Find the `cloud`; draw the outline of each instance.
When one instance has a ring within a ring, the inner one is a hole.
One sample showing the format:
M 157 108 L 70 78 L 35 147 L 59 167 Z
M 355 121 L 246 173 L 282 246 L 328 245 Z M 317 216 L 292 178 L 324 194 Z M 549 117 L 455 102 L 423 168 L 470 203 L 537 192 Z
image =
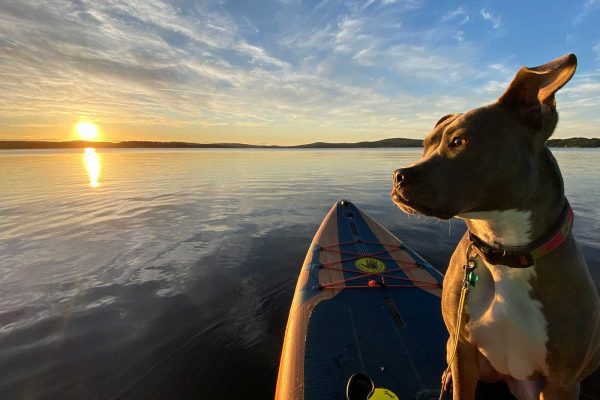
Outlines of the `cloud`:
M 586 0 L 583 4 L 581 8 L 581 11 L 577 14 L 573 20 L 574 25 L 577 25 L 582 22 L 584 18 L 585 18 L 591 13 L 596 10 L 600 9 L 600 0 Z
M 462 42 L 465 40 L 465 32 L 463 31 L 457 31 L 454 35 L 454 37 L 457 41 Z
M 505 90 L 509 82 L 505 81 L 491 80 L 486 82 L 475 90 L 478 92 L 483 93 L 487 93 L 498 96 Z
M 357 18 L 350 18 L 346 16 L 342 21 L 337 24 L 338 31 L 335 34 L 335 51 L 348 51 L 352 50 L 354 44 L 361 41 L 367 37 L 361 33 L 363 21 Z
M 598 123 L 600 122 L 597 111 L 600 107 L 600 70 L 597 69 L 589 72 L 576 73 L 570 82 L 563 88 L 557 92 L 557 107 L 560 118 L 559 124 L 557 129 L 558 137 L 571 137 L 575 136 L 592 137 L 598 137 Z
M 391 6 L 389 5 L 399 6 L 405 9 L 415 9 L 419 8 L 423 6 L 424 0 L 382 0 L 381 3 L 382 5 Z
M 518 66 L 509 66 L 504 63 L 496 62 L 488 65 L 488 69 L 491 70 L 494 75 L 498 75 L 506 80 L 512 79 L 518 69 Z
M 251 42 L 246 36 L 262 29 L 257 21 L 235 17 L 222 8 L 195 3 L 191 9 L 182 10 L 161 0 L 133 1 L 108 0 L 104 2 L 54 0 L 46 3 L 21 2 L 0 4 L 0 56 L 3 60 L 0 77 L 0 117 L 2 129 L 61 125 L 67 130 L 69 121 L 83 116 L 109 124 L 142 129 L 158 126 L 178 128 L 219 129 L 274 128 L 283 132 L 298 128 L 317 131 L 324 127 L 333 132 L 394 136 L 401 128 L 407 133 L 423 132 L 426 125 L 413 115 L 423 115 L 422 108 L 435 110 L 436 99 L 425 92 L 417 99 L 391 78 L 398 76 L 423 80 L 423 88 L 432 81 L 456 81 L 465 69 L 461 64 L 424 45 L 390 42 L 390 32 L 401 33 L 399 17 L 420 2 L 410 1 L 392 4 L 374 3 L 366 10 L 336 10 L 335 17 L 318 18 L 330 5 L 324 4 L 310 18 L 316 22 L 277 37 L 278 43 L 270 48 L 259 42 Z M 381 77 L 368 77 L 363 72 L 368 65 L 381 72 Z M 303 7 L 298 2 L 291 2 L 288 7 Z
M 443 82 L 454 81 L 461 79 L 468 68 L 460 62 L 441 55 L 441 54 L 431 51 L 427 47 L 404 44 L 399 44 L 382 49 L 367 48 L 358 52 L 353 56 L 353 60 L 365 66 L 375 66 L 381 64 L 402 74 L 407 77 L 412 77 L 420 79 L 431 79 Z
M 401 22 L 403 14 L 395 14 L 389 15 L 387 10 L 373 10 L 374 14 L 348 13 L 320 25 L 286 37 L 282 42 L 289 48 L 304 54 L 311 58 L 318 54 L 323 57 L 316 68 L 327 75 L 335 69 L 352 70 L 356 73 L 366 72 L 366 68 L 379 74 L 394 76 L 394 81 L 399 78 L 441 82 L 455 82 L 467 76 L 470 69 L 464 62 L 468 55 L 463 47 L 460 57 L 452 56 L 459 53 L 446 43 L 442 45 L 431 45 L 431 42 L 442 41 L 452 36 L 459 41 L 464 41 L 465 32 L 439 27 L 433 32 L 408 32 L 402 29 Z M 454 11 L 455 18 L 466 13 L 463 8 Z M 331 54 L 335 54 L 335 61 L 328 61 L 333 58 Z
M 175 8 L 161 1 L 120 2 L 112 0 L 105 2 L 83 1 L 76 3 L 61 1 L 37 4 L 27 2 L 0 4 L 0 52 L 4 60 L 0 81 L 2 110 L 0 116 L 11 120 L 24 116 L 55 115 L 92 115 L 105 121 L 153 124 L 189 123 L 204 115 L 219 114 L 224 110 L 215 109 L 224 93 L 243 86 L 252 76 L 253 71 L 289 68 L 289 64 L 239 36 L 237 27 L 231 18 L 200 7 L 195 8 L 192 15 L 183 15 Z M 202 88 L 200 92 L 189 91 L 189 87 Z
M 362 6 L 361 5 L 360 10 L 361 12 L 365 10 L 374 3 L 375 3 L 376 0 L 366 0 Z
M 501 17 L 500 15 L 495 16 L 490 12 L 485 9 L 481 9 L 480 13 L 484 19 L 492 23 L 493 29 L 497 29 L 500 27 Z
M 441 22 L 453 21 L 454 20 L 458 21 L 458 25 L 462 25 L 466 23 L 470 20 L 470 18 L 468 14 L 462 6 L 459 6 L 457 9 L 448 11 L 447 13 L 443 15 L 440 19 Z
M 459 42 L 465 42 L 467 37 L 466 32 L 463 26 L 470 21 L 470 16 L 463 6 L 459 6 L 455 9 L 453 9 L 446 12 L 440 17 L 438 23 L 431 28 L 424 32 L 420 32 L 422 40 L 423 39 L 431 42 L 444 40 L 448 38 L 452 38 Z
M 596 61 L 600 62 L 600 41 L 594 46 L 593 46 L 592 50 L 595 55 L 596 59 Z
M 401 136 L 420 137 L 440 115 L 478 105 L 516 72 L 504 56 L 483 57 L 481 49 L 469 39 L 476 24 L 464 25 L 469 13 L 464 6 L 431 14 L 441 16 L 428 25 L 415 28 L 409 18 L 422 14 L 423 1 L 347 1 L 325 0 L 318 4 L 295 1 L 260 6 L 256 13 L 241 13 L 229 2 L 194 2 L 163 0 L 52 0 L 45 2 L 27 0 L 0 4 L 0 136 L 22 137 L 45 127 L 54 132 L 68 132 L 75 119 L 85 116 L 107 126 L 122 127 L 122 137 L 111 137 L 108 127 L 105 136 L 111 140 L 128 139 L 128 132 L 165 132 L 163 138 L 174 132 L 182 132 L 193 141 L 304 142 L 303 134 L 323 134 L 333 141 L 354 134 L 369 138 Z M 588 104 L 581 96 L 592 82 L 571 93 L 572 99 Z M 501 19 L 482 9 L 492 21 Z M 275 132 L 267 140 L 262 134 L 266 132 Z

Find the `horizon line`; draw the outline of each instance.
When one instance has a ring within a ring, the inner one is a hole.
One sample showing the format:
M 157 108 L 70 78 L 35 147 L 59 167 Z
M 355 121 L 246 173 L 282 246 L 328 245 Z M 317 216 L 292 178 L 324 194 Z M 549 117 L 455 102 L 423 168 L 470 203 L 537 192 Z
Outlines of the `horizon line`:
M 404 138 L 389 138 L 370 141 L 346 142 L 325 142 L 321 141 L 291 145 L 257 144 L 250 144 L 234 142 L 223 142 L 203 143 L 179 141 L 126 140 L 116 142 L 108 141 L 66 140 L 61 141 L 37 140 L 10 140 L 0 139 L 0 150 L 37 149 L 60 149 L 93 147 L 102 148 L 271 148 L 275 149 L 281 148 L 377 148 L 422 147 L 423 139 Z M 600 138 L 573 137 L 563 139 L 559 138 L 553 139 L 548 139 L 546 143 L 551 147 L 581 147 L 596 148 L 600 147 Z

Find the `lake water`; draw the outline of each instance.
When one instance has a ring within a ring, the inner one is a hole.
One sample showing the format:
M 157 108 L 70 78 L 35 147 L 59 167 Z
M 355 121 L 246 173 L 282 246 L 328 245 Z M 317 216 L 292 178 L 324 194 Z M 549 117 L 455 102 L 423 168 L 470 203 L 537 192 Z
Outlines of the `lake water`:
M 0 151 L 0 399 L 34 399 L 267 399 L 273 396 L 282 339 L 297 274 L 314 232 L 333 203 L 343 197 L 354 201 L 442 271 L 465 228 L 461 221 L 445 222 L 402 214 L 389 200 L 391 171 L 418 159 L 419 149 L 301 150 L 210 150 L 122 150 Z M 600 267 L 600 150 L 559 150 L 554 152 L 562 169 L 568 197 L 576 213 L 574 233 L 597 280 Z

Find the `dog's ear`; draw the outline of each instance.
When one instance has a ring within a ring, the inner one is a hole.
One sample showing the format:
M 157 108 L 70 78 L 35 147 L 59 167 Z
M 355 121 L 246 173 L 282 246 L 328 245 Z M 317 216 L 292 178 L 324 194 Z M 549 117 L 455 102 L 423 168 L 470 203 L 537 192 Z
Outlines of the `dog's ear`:
M 538 129 L 542 127 L 543 121 L 543 114 L 548 112 L 555 113 L 555 93 L 569 81 L 575 72 L 578 60 L 574 54 L 567 54 L 543 65 L 531 68 L 523 67 L 519 70 L 507 89 L 498 100 L 499 103 L 518 112 L 526 124 Z

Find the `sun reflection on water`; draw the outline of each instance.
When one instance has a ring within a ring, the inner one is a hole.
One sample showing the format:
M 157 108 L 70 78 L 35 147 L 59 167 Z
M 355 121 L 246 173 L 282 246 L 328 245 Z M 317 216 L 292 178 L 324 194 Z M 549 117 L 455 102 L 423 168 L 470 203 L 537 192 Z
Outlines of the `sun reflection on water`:
M 85 148 L 84 157 L 84 162 L 90 179 L 89 183 L 90 187 L 94 188 L 99 186 L 99 180 L 101 167 L 101 163 L 100 158 L 96 152 L 94 148 Z

